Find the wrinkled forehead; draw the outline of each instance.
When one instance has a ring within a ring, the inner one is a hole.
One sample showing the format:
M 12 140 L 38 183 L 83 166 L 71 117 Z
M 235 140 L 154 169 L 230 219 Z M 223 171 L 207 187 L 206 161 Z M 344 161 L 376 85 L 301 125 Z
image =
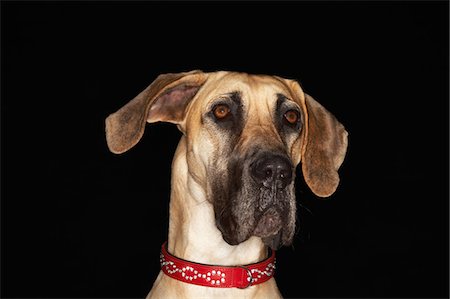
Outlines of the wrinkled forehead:
M 247 109 L 253 109 L 273 106 L 280 95 L 284 96 L 288 99 L 292 98 L 290 90 L 283 80 L 274 76 L 260 75 L 252 75 L 244 73 L 238 73 L 218 72 L 208 80 L 202 89 L 202 96 L 200 97 L 203 107 L 207 107 L 219 97 L 228 95 L 232 93 L 239 93 L 242 104 Z

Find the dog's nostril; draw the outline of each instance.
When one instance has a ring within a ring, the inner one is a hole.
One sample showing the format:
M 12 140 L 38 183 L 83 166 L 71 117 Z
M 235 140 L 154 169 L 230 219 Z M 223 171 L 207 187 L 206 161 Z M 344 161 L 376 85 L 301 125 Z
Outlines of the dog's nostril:
M 292 165 L 289 160 L 281 156 L 269 155 L 271 156 L 266 156 L 255 163 L 252 168 L 252 174 L 255 180 L 268 188 L 274 182 L 278 188 L 285 188 L 287 184 L 291 181 L 292 177 Z

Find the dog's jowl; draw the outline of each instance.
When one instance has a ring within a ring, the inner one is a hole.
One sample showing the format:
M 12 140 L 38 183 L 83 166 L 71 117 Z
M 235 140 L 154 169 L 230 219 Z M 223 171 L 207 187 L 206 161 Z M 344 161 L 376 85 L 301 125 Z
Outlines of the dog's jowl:
M 197 298 L 214 297 L 277 298 L 282 297 L 273 278 L 275 266 L 275 250 L 292 242 L 296 225 L 295 170 L 300 163 L 306 183 L 317 196 L 327 197 L 334 193 L 339 183 L 338 170 L 344 159 L 347 147 L 347 132 L 331 113 L 303 91 L 296 81 L 274 76 L 229 72 L 206 73 L 199 71 L 159 75 L 154 82 L 127 104 L 106 119 L 106 135 L 109 148 L 114 153 L 124 153 L 139 142 L 146 124 L 160 121 L 175 123 L 183 134 L 173 159 L 168 240 L 162 247 L 161 260 L 161 271 L 147 298 Z

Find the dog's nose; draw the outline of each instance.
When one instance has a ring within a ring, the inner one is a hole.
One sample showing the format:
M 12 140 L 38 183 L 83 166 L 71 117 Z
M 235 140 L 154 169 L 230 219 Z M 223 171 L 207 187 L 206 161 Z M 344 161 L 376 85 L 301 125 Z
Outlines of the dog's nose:
M 267 155 L 262 158 L 257 160 L 253 165 L 251 171 L 252 175 L 256 182 L 260 183 L 266 187 L 271 188 L 273 184 L 279 189 L 283 189 L 289 184 L 292 179 L 292 163 L 286 158 L 281 156 L 275 155 Z

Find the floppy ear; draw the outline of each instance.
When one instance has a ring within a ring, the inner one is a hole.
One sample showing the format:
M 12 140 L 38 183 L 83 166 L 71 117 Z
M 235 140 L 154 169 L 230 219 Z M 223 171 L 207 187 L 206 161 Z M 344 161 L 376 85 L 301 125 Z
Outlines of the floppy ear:
M 185 108 L 206 80 L 207 74 L 200 71 L 192 71 L 183 73 L 172 73 L 159 75 L 148 87 L 128 103 L 116 112 L 110 115 L 106 119 L 106 137 L 108 146 L 111 152 L 118 154 L 128 150 L 138 143 L 144 132 L 146 122 L 153 123 L 153 122 L 162 121 L 178 124 L 184 120 Z
M 305 100 L 307 117 L 308 121 L 306 138 L 302 155 L 302 171 L 306 182 L 312 191 L 318 196 L 323 197 L 327 197 L 334 193 L 339 183 L 339 176 L 337 172 L 343 161 L 346 153 L 348 143 L 347 138 L 348 134 L 343 125 L 327 110 L 310 96 L 305 93 Z

